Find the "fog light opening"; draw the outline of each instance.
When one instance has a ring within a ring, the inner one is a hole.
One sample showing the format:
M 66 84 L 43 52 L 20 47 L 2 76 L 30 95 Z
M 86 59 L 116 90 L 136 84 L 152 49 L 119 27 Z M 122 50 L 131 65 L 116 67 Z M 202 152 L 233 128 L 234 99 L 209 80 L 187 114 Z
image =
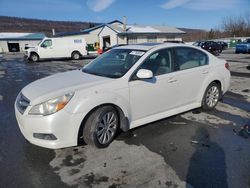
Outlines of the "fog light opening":
M 52 134 L 38 133 L 33 133 L 33 137 L 38 139 L 47 140 L 57 140 L 56 136 Z

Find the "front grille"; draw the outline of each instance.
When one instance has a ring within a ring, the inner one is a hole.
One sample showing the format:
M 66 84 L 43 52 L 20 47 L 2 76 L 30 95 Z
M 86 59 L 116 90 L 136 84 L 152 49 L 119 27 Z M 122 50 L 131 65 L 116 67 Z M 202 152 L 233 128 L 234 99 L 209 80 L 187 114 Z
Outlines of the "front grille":
M 29 105 L 30 103 L 29 99 L 28 99 L 21 93 L 20 93 L 17 98 L 16 104 L 18 111 L 22 114 L 24 113 L 26 109 Z

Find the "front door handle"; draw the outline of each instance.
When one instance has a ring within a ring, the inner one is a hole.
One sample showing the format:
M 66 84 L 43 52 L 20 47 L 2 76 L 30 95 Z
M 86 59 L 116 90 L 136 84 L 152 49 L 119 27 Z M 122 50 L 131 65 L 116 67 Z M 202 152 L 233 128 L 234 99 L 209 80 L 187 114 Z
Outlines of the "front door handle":
M 174 78 L 170 78 L 168 81 L 168 83 L 173 83 L 177 81 L 178 80 Z
M 202 74 L 208 74 L 210 72 L 208 70 L 204 70 L 203 69 Z

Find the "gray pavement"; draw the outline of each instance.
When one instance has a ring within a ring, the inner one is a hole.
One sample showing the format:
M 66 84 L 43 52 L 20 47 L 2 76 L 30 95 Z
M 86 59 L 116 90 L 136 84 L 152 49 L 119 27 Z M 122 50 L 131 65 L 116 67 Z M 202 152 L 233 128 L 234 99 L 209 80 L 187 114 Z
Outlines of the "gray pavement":
M 243 188 L 250 187 L 250 138 L 244 138 L 236 134 L 250 119 L 250 69 L 250 54 L 235 54 L 229 48 L 218 57 L 225 59 L 230 63 L 232 74 L 231 88 L 213 112 L 204 112 L 198 109 L 152 123 L 119 135 L 113 143 L 106 149 L 95 149 L 85 145 L 57 150 L 45 149 L 28 143 L 21 134 L 14 116 L 14 100 L 21 88 L 35 80 L 56 73 L 79 68 L 90 61 L 86 59 L 77 61 L 66 60 L 46 61 L 30 64 L 24 62 L 21 54 L 11 55 L 5 55 L 0 58 L 0 151 L 0 187 L 130 187 L 166 187 L 173 188 L 180 187 Z

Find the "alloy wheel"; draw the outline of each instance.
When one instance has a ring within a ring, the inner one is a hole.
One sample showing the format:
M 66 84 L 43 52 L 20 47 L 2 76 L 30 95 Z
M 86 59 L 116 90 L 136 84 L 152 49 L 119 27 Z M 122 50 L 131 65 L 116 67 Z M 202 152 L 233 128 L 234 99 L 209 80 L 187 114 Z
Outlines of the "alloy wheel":
M 116 132 L 118 126 L 117 123 L 117 117 L 115 113 L 113 112 L 109 112 L 105 114 L 101 117 L 101 121 L 98 124 L 96 129 L 96 133 L 97 139 L 100 144 L 106 144 L 110 142 L 113 138 Z
M 211 108 L 215 106 L 217 103 L 219 99 L 219 91 L 218 87 L 214 86 L 213 86 L 207 91 L 206 98 L 206 102 L 207 106 L 211 107 Z

